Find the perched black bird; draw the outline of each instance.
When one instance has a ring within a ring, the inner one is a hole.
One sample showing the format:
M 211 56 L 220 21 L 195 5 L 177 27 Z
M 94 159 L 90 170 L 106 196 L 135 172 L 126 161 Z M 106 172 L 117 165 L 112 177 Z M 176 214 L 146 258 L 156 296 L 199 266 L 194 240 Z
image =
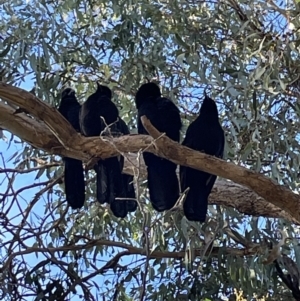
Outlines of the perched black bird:
M 179 142 L 180 136 L 180 130 L 182 125 L 179 111 L 175 104 L 170 100 L 161 96 L 161 92 L 158 86 L 154 83 L 146 83 L 141 86 L 137 92 L 135 100 L 138 111 L 138 134 L 148 134 L 143 126 L 140 118 L 144 115 L 148 118 L 156 129 L 164 133 L 173 140 Z M 148 185 L 150 196 L 150 200 L 154 209 L 160 212 L 162 211 L 171 209 L 175 204 L 179 196 L 179 184 L 176 172 L 176 164 L 168 160 L 156 156 L 150 153 L 144 152 L 143 155 L 145 163 L 147 167 L 148 175 Z
M 65 187 L 66 199 L 69 205 L 74 209 L 80 208 L 84 205 L 85 197 L 85 189 L 84 174 L 83 170 L 82 161 L 67 157 L 63 158 L 65 168 L 64 169 L 64 175 Z M 62 97 L 58 111 L 66 118 L 76 131 L 80 132 L 79 117 L 79 113 L 81 105 L 79 104 L 75 95 L 75 91 L 70 88 L 66 88 L 62 93 Z
M 122 173 L 124 162 L 123 156 L 118 156 L 99 161 L 95 164 L 94 169 L 96 173 L 97 183 L 97 200 L 102 204 L 109 203 L 113 214 L 117 217 L 124 218 L 128 212 L 134 212 L 137 207 L 137 202 L 134 200 L 116 200 L 116 198 L 135 198 L 135 193 L 133 183 L 133 177 Z M 80 114 L 80 122 L 81 132 L 86 136 L 99 136 L 106 128 L 109 124 L 111 135 L 113 136 L 126 135 L 130 133 L 125 122 L 119 117 L 119 113 L 117 107 L 112 101 L 112 92 L 108 87 L 97 84 L 98 86 L 96 92 L 89 96 L 85 103 L 82 106 Z M 101 119 L 104 118 L 105 122 Z
M 223 157 L 224 145 L 225 140 L 224 136 L 224 132 L 219 122 L 217 107 L 215 101 L 206 96 L 201 107 L 199 116 L 190 124 L 187 130 L 185 139 L 181 144 L 190 148 L 221 158 Z M 211 174 L 184 166 L 180 166 L 180 172 L 181 188 L 182 192 L 189 187 L 190 189 L 184 203 L 184 213 L 188 220 L 195 221 L 204 222 L 206 217 L 208 204 L 208 197 L 216 180 L 216 176 Z

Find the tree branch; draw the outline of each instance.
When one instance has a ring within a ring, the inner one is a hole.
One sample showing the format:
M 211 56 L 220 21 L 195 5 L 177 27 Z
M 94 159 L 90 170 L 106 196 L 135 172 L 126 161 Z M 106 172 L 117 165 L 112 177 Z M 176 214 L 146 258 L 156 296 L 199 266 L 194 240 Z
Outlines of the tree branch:
M 6 130 L 14 134 L 20 138 L 24 141 L 37 148 L 41 149 L 50 153 L 51 154 L 57 154 L 63 156 L 69 155 L 68 156 L 80 159 L 82 156 L 81 151 L 67 150 L 63 147 L 59 141 L 54 135 L 46 126 L 43 122 L 31 118 L 24 114 L 25 113 L 16 114 L 14 109 L 0 100 L 0 127 L 4 130 Z M 86 160 L 88 157 L 86 155 Z
M 166 136 L 161 136 L 161 133 L 155 129 L 149 120 L 143 115 L 141 119 L 144 126 L 147 131 L 155 140 L 154 144 L 156 149 L 156 153 L 161 157 L 166 158 L 178 164 L 190 167 L 210 173 L 231 180 L 236 183 L 240 184 L 249 188 L 270 203 L 290 214 L 295 220 L 300 221 L 300 197 L 284 186 L 280 185 L 273 180 L 261 174 L 245 168 L 209 155 L 199 152 L 193 150 L 181 145 L 178 148 L 178 143 L 174 142 Z
M 247 188 L 233 182 L 226 180 L 217 179 L 217 180 L 209 197 L 209 204 L 212 204 L 226 206 L 234 208 L 240 212 L 248 215 L 257 216 L 261 216 L 273 218 L 284 218 L 290 221 L 295 224 L 299 225 L 300 222 L 287 212 L 283 210 L 259 196 L 253 191 Z
M 159 156 L 170 160 L 177 164 L 186 166 L 205 171 L 230 180 L 241 185 L 248 187 L 269 203 L 282 210 L 286 212 L 285 216 L 291 217 L 294 222 L 300 222 L 300 197 L 285 187 L 280 185 L 271 179 L 263 175 L 209 155 L 192 150 L 177 143 L 164 136 L 153 127 L 148 119 L 144 115 L 142 118 L 143 124 L 151 136 L 143 135 L 130 135 L 113 139 L 113 146 L 112 141 L 99 137 L 91 137 L 87 138 L 77 133 L 65 119 L 58 113 L 56 109 L 43 102 L 30 93 L 19 88 L 0 82 L 0 97 L 30 113 L 36 119 L 31 119 L 23 113 L 13 115 L 13 109 L 1 102 L 0 103 L 0 127 L 9 131 L 36 147 L 41 148 L 50 153 L 72 157 L 86 161 L 93 157 L 106 158 L 117 155 L 117 149 L 122 152 L 126 153 L 131 152 L 137 152 L 144 149 Z M 251 201 L 256 200 L 263 204 L 262 199 L 256 198 Z M 43 122 L 36 120 L 41 119 Z M 257 207 L 261 209 L 261 205 Z M 283 216 L 281 212 L 279 216 Z
M 143 248 L 139 248 L 125 243 L 102 239 L 90 239 L 87 243 L 77 244 L 73 244 L 65 246 L 50 248 L 52 247 L 28 247 L 24 250 L 11 253 L 0 269 L 1 274 L 2 272 L 3 274 L 15 257 L 27 255 L 33 253 L 55 254 L 55 252 L 65 252 L 72 251 L 89 249 L 93 247 L 100 246 L 108 246 L 121 248 L 127 250 L 127 255 L 141 255 L 146 256 L 146 250 Z M 222 251 L 224 255 L 229 254 L 236 256 L 251 256 L 256 255 L 260 252 L 258 248 L 235 248 L 229 247 L 223 248 L 222 246 Z M 185 251 L 176 252 L 160 251 L 154 251 L 149 255 L 150 259 L 156 259 L 169 258 L 180 259 L 184 258 L 186 253 Z M 219 247 L 213 247 L 210 253 L 211 256 L 219 256 L 220 251 Z M 204 248 L 194 249 L 195 252 L 195 256 L 202 256 Z

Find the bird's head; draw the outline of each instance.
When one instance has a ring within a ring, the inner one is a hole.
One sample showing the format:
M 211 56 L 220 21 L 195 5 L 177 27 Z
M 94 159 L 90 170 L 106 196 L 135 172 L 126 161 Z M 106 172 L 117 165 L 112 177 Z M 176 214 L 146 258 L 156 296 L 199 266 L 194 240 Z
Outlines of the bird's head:
M 75 94 L 75 90 L 72 90 L 74 89 L 67 87 L 69 88 L 66 88 L 62 91 L 61 96 L 61 101 L 66 103 L 77 102 L 77 100 Z
M 137 92 L 135 96 L 135 100 L 136 106 L 138 109 L 142 103 L 148 98 L 155 98 L 155 99 L 161 96 L 161 93 L 158 85 L 157 84 L 152 82 L 153 83 L 148 83 L 141 85 Z
M 200 113 L 213 113 L 213 112 L 217 114 L 218 117 L 218 111 L 217 106 L 215 101 L 206 95 L 205 96 L 204 100 L 200 109 Z
M 112 97 L 112 92 L 109 87 L 102 85 L 97 82 L 97 89 L 95 93 L 96 94 L 98 95 L 96 96 L 102 96 L 100 97 L 104 96 L 108 97 L 110 100 Z
M 69 88 L 65 88 L 62 92 L 61 95 L 62 93 L 62 98 L 64 98 L 68 96 L 75 96 L 75 90 L 72 90 L 74 89 L 67 87 Z
M 100 106 L 105 101 L 110 101 L 112 97 L 112 93 L 110 89 L 107 86 L 101 85 L 98 83 L 97 84 L 97 90 L 92 94 L 88 97 L 87 101 L 90 103 L 98 104 Z

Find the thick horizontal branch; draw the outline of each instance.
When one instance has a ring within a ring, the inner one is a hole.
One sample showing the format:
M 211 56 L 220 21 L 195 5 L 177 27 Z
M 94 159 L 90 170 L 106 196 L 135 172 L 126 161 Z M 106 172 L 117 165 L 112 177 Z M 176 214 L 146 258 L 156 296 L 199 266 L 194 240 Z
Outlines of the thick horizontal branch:
M 295 220 L 300 221 L 300 196 L 294 193 L 290 190 L 264 175 L 234 164 L 200 152 L 196 152 L 189 148 L 182 146 L 165 136 L 161 136 L 161 133 L 154 128 L 149 120 L 144 116 L 141 117 L 144 126 L 148 132 L 155 140 L 156 153 L 160 156 L 168 159 L 178 164 L 201 170 L 231 180 L 236 183 L 240 184 L 249 188 L 267 201 L 290 214 Z
M 14 109 L 2 101 L 0 103 L 0 128 L 8 131 L 22 139 L 24 141 L 37 148 L 41 149 L 50 153 L 65 156 L 67 155 L 71 157 L 78 158 L 82 158 L 82 151 L 76 151 L 72 149 L 68 150 L 65 149 L 54 135 L 46 126 L 43 122 L 33 119 L 29 117 L 24 113 L 16 114 Z M 88 157 L 86 155 L 86 160 Z
M 106 158 L 116 155 L 119 151 L 123 153 L 134 152 L 147 148 L 147 151 L 154 153 L 161 157 L 169 159 L 177 164 L 186 166 L 205 171 L 230 180 L 241 185 L 248 187 L 263 199 L 281 210 L 283 210 L 295 221 L 300 222 L 300 197 L 285 187 L 280 185 L 271 179 L 263 175 L 217 158 L 192 150 L 177 143 L 164 136 L 155 129 L 147 118 L 143 117 L 142 120 L 149 133 L 152 137 L 144 135 L 129 135 L 114 139 L 97 137 L 86 138 L 76 132 L 66 120 L 60 115 L 56 109 L 43 102 L 30 93 L 23 90 L 4 83 L 0 83 L 0 97 L 30 113 L 36 119 L 30 119 L 23 113 L 15 115 L 15 118 L 6 118 L 4 113 L 0 113 L 0 127 L 13 133 L 36 147 L 42 148 L 50 153 L 76 158 L 86 161 L 93 157 Z M 30 124 L 32 125 L 31 129 L 38 125 L 38 130 L 32 134 L 20 128 L 23 126 L 30 130 Z M 37 119 L 43 121 L 47 126 L 43 127 L 43 123 L 36 120 Z M 4 110 L 5 105 L 0 106 L 0 110 Z M 46 134 L 46 140 L 45 144 L 42 143 Z
M 57 139 L 60 144 L 57 146 L 57 142 L 52 146 L 51 153 L 61 154 L 61 150 L 56 149 L 63 146 L 68 151 L 72 150 L 73 154 L 68 152 L 68 156 L 75 158 L 84 160 L 89 159 L 92 157 L 107 158 L 118 154 L 117 149 L 112 145 L 112 141 L 109 143 L 110 140 L 113 140 L 113 144 L 122 152 L 136 152 L 149 146 L 153 140 L 150 136 L 144 135 L 136 139 L 131 139 L 131 136 L 124 136 L 120 138 L 112 139 L 107 138 L 95 137 L 87 138 L 77 133 L 67 120 L 53 107 L 42 101 L 29 92 L 13 86 L 0 82 L 0 97 L 9 102 L 18 106 L 25 111 L 29 113 L 36 119 L 43 121 L 47 126 L 50 131 Z M 8 127 L 7 121 L 6 123 L 6 127 L 0 125 L 2 128 L 12 132 Z M 79 154 L 74 154 L 74 152 L 83 152 L 84 158 Z M 127 151 L 129 144 L 131 150 Z M 0 118 L 0 124 L 2 124 L 2 120 Z M 154 153 L 154 149 L 150 147 L 150 148 Z M 24 137 L 18 136 L 22 139 Z
M 209 197 L 209 205 L 218 205 L 223 206 L 232 207 L 242 213 L 253 216 L 261 216 L 273 218 L 284 218 L 290 221 L 295 224 L 300 225 L 300 223 L 288 213 L 278 207 L 267 201 L 248 188 L 228 180 L 221 179 L 217 179 L 217 180 Z M 139 174 L 141 178 L 147 179 L 147 170 L 144 162 L 142 158 L 140 158 Z M 133 175 L 131 164 L 128 160 L 125 160 L 125 164 L 123 172 Z M 137 154 L 131 153 L 127 155 L 131 162 L 136 162 L 137 158 Z
M 283 210 L 259 196 L 253 191 L 245 187 L 230 181 L 218 179 L 215 184 L 213 188 L 212 192 L 209 197 L 209 204 L 221 205 L 223 206 L 232 207 L 242 213 L 253 216 L 261 216 L 273 218 L 284 218 L 290 221 L 295 224 L 300 224 L 300 222 L 287 212 Z

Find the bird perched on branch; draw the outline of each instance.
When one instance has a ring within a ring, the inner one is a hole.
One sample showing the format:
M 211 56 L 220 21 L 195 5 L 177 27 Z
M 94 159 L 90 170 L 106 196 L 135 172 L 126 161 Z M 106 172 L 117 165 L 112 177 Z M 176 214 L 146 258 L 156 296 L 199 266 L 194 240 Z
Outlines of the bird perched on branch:
M 116 200 L 116 198 L 135 198 L 135 193 L 132 181 L 133 181 L 133 177 L 122 173 L 124 162 L 124 156 L 117 156 L 103 160 L 99 160 L 97 164 L 95 164 L 94 169 L 96 173 L 97 199 L 101 204 L 109 203 L 113 214 L 117 217 L 124 218 L 128 212 L 134 212 L 137 207 L 137 202 L 134 200 Z M 117 107 L 112 101 L 112 91 L 107 87 L 97 83 L 97 88 L 96 92 L 89 96 L 85 103 L 82 106 L 80 114 L 80 122 L 81 132 L 86 136 L 99 136 L 103 131 L 105 136 L 107 132 L 113 137 L 130 134 L 128 128 L 125 122 L 119 117 L 119 113 Z
M 205 98 L 200 109 L 200 114 L 189 126 L 186 133 L 186 136 L 182 144 L 192 149 L 221 158 L 223 157 L 224 145 L 225 141 L 224 132 L 219 122 L 218 111 L 215 101 L 205 95 Z M 190 188 L 187 194 L 184 204 L 184 213 L 187 219 L 191 221 L 195 221 L 204 222 L 206 218 L 208 203 L 208 197 L 216 180 L 216 176 L 211 174 L 184 166 L 180 166 L 181 191 L 183 191 L 187 188 Z
M 68 203 L 73 209 L 77 209 L 81 208 L 84 204 L 85 196 L 85 190 L 84 173 L 82 163 L 82 161 L 67 157 L 63 157 L 64 165 L 64 177 L 65 187 L 66 199 Z M 77 100 L 74 90 L 70 88 L 66 88 L 62 93 L 61 101 L 58 110 L 69 122 L 77 132 L 80 132 L 79 117 L 79 112 L 81 106 Z
M 165 135 L 175 141 L 179 142 L 180 136 L 180 130 L 182 125 L 179 111 L 175 104 L 168 98 L 162 97 L 160 89 L 155 83 L 151 82 L 142 85 L 138 90 L 136 94 L 135 100 L 138 113 L 138 134 L 148 134 L 143 126 L 140 118 L 144 115 L 149 119 L 154 127 L 159 131 L 167 134 Z M 145 163 L 147 167 L 148 175 L 148 185 L 150 197 L 150 200 L 154 209 L 160 212 L 162 211 L 171 209 L 175 204 L 179 196 L 179 184 L 176 172 L 177 165 L 170 161 L 156 156 L 150 153 L 144 152 L 143 155 Z

